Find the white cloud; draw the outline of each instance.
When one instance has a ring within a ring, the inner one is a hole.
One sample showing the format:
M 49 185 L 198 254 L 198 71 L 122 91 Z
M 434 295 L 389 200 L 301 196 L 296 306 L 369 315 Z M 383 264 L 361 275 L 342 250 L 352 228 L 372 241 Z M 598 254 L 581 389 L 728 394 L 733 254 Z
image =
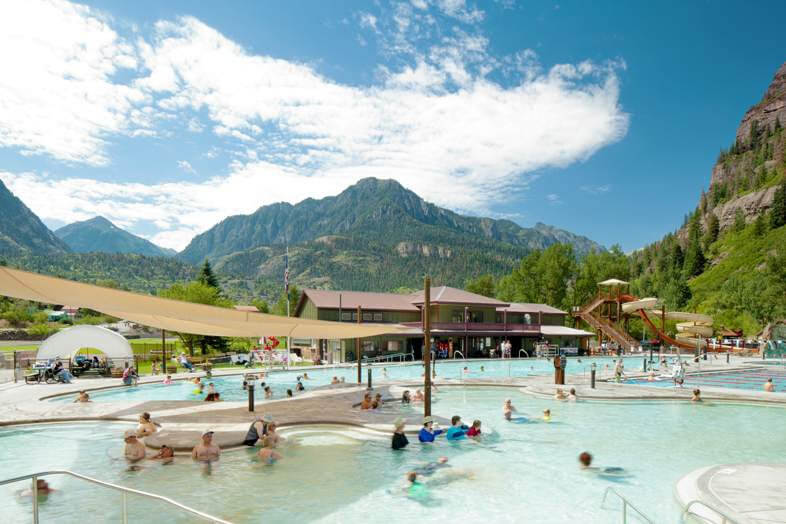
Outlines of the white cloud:
M 594 186 L 586 185 L 580 186 L 580 190 L 581 190 L 590 194 L 602 194 L 606 193 L 610 191 L 612 186 L 609 184 L 600 185 Z
M 62 160 L 105 163 L 104 134 L 114 132 L 132 132 L 156 134 L 155 123 L 162 118 L 196 132 L 204 127 L 222 142 L 203 153 L 211 159 L 220 151 L 235 159 L 224 174 L 207 180 L 144 185 L 58 178 L 44 173 L 0 173 L 11 189 L 43 218 L 73 221 L 100 214 L 120 224 L 154 223 L 160 230 L 153 240 L 168 247 L 182 248 L 191 237 L 231 214 L 251 212 L 263 204 L 332 195 L 367 175 L 395 179 L 430 201 L 456 210 L 492 214 L 496 205 L 527 186 L 540 168 L 561 167 L 585 160 L 602 147 L 620 139 L 627 132 L 628 116 L 620 109 L 616 64 L 560 64 L 543 71 L 533 51 L 523 51 L 510 59 L 496 59 L 488 53 L 488 39 L 474 31 L 454 30 L 402 66 L 380 69 L 379 82 L 368 86 L 343 85 L 317 73 L 312 66 L 249 52 L 214 29 L 192 17 L 156 22 L 153 38 L 135 40 L 136 52 L 127 49 L 105 20 L 96 18 L 86 8 L 74 7 L 85 24 L 71 39 L 108 42 L 82 66 L 78 55 L 71 61 L 93 72 L 87 87 L 99 84 L 105 92 L 135 93 L 143 105 L 130 96 L 117 107 L 97 96 L 93 102 L 115 119 L 83 118 L 53 93 L 32 91 L 19 105 L 51 107 L 56 125 L 0 115 L 0 137 L 25 137 L 25 152 L 46 152 Z M 421 4 L 397 3 L 391 20 L 405 33 L 432 23 L 426 14 L 412 15 Z M 123 87 L 110 82 L 119 62 L 131 65 L 135 59 L 138 75 Z M 28 79 L 16 85 L 15 77 L 0 78 L 0 90 L 9 89 L 23 99 Z M 442 2 L 437 6 L 448 13 L 472 12 L 463 1 Z M 492 70 L 506 71 L 510 80 L 505 86 L 488 78 Z M 188 161 L 177 162 L 184 171 L 194 170 Z M 64 137 L 80 146 L 60 147 Z M 193 120 L 194 113 L 207 116 L 205 123 Z M 374 27 L 382 27 L 383 21 L 374 17 Z M 80 111 L 91 109 L 74 101 Z
M 192 174 L 197 174 L 196 170 L 193 167 L 188 161 L 184 160 L 180 160 L 178 161 L 177 162 L 177 166 L 182 170 L 187 173 Z
M 19 148 L 23 154 L 47 154 L 64 161 L 98 165 L 107 164 L 104 136 L 111 133 L 134 132 L 149 125 L 149 115 L 134 110 L 135 106 L 146 101 L 145 93 L 134 87 L 114 82 L 113 77 L 120 69 L 134 69 L 138 63 L 133 47 L 118 36 L 104 17 L 87 7 L 58 0 L 13 0 L 2 3 L 0 15 L 0 114 L 0 146 Z
M 365 12 L 359 13 L 360 26 L 364 28 L 374 30 L 372 31 L 377 31 L 377 18 L 373 14 Z
M 546 195 L 546 198 L 549 203 L 553 205 L 562 204 L 562 200 L 558 194 L 551 193 Z

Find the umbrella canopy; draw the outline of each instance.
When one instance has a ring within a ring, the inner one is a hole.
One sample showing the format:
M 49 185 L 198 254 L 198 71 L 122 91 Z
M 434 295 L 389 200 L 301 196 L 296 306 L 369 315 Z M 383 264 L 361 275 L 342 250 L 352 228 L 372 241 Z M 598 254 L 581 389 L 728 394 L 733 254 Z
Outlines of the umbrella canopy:
M 599 286 L 614 286 L 627 285 L 630 283 L 625 281 L 624 281 L 614 278 L 612 278 L 598 283 Z
M 288 336 L 300 338 L 323 338 L 327 339 L 358 338 L 397 333 L 401 328 L 395 325 L 332 322 L 279 316 L 185 302 L 97 286 L 4 267 L 0 267 L 0 295 L 51 304 L 68 304 L 95 310 L 111 316 L 162 329 L 201 335 L 244 337 L 277 336 Z

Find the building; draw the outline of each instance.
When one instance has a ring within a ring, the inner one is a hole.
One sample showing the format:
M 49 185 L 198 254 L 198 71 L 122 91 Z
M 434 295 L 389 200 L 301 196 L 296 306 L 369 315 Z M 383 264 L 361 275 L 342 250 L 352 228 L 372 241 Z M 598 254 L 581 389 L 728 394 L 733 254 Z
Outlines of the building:
M 463 356 L 473 358 L 491 356 L 503 340 L 510 340 L 512 347 L 511 356 L 518 356 L 522 350 L 532 356 L 536 343 L 546 343 L 577 350 L 586 348 L 591 333 L 565 326 L 566 312 L 544 304 L 509 303 L 447 286 L 431 288 L 431 332 L 439 357 Z M 389 334 L 361 340 L 363 355 L 369 357 L 383 354 L 410 353 L 417 359 L 422 358 L 423 344 L 422 320 L 424 301 L 423 292 L 404 294 L 304 289 L 293 314 L 298 317 L 331 321 L 358 322 L 358 308 L 360 308 L 360 322 L 388 323 L 397 327 Z M 355 360 L 356 344 L 355 340 L 335 341 L 321 339 L 311 342 L 316 358 L 333 362 Z

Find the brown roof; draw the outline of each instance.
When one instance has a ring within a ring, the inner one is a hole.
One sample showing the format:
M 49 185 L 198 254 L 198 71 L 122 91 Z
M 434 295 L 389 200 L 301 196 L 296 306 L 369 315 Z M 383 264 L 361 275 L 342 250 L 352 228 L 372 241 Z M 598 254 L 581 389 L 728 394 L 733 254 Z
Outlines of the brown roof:
M 566 315 L 566 312 L 545 304 L 529 303 L 512 303 L 507 307 L 501 307 L 496 309 L 501 312 L 506 311 L 509 313 L 533 313 L 556 314 Z
M 371 310 L 382 310 L 419 312 L 419 309 L 411 302 L 411 295 L 406 295 L 391 293 L 325 290 L 317 289 L 304 289 L 302 297 L 297 309 L 298 313 L 302 305 L 303 297 L 307 296 L 318 308 L 329 309 L 338 309 L 340 304 L 343 309 L 355 309 L 359 306 Z
M 445 286 L 431 288 L 431 303 L 436 304 L 465 304 L 486 306 L 503 307 L 508 306 L 508 303 L 459 289 Z M 424 303 L 424 291 L 419 291 L 409 296 L 412 303 L 418 305 Z

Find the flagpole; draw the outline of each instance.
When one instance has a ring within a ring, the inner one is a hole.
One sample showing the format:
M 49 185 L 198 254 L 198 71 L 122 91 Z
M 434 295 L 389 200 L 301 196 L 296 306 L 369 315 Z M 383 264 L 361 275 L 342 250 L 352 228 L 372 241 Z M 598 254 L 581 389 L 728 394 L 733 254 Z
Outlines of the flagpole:
M 287 309 L 287 317 L 290 317 L 290 313 L 289 288 L 289 279 L 288 248 L 288 244 L 286 245 L 285 264 L 285 297 Z M 291 356 L 291 344 L 290 337 L 291 336 L 287 335 L 287 363 L 288 367 Z

